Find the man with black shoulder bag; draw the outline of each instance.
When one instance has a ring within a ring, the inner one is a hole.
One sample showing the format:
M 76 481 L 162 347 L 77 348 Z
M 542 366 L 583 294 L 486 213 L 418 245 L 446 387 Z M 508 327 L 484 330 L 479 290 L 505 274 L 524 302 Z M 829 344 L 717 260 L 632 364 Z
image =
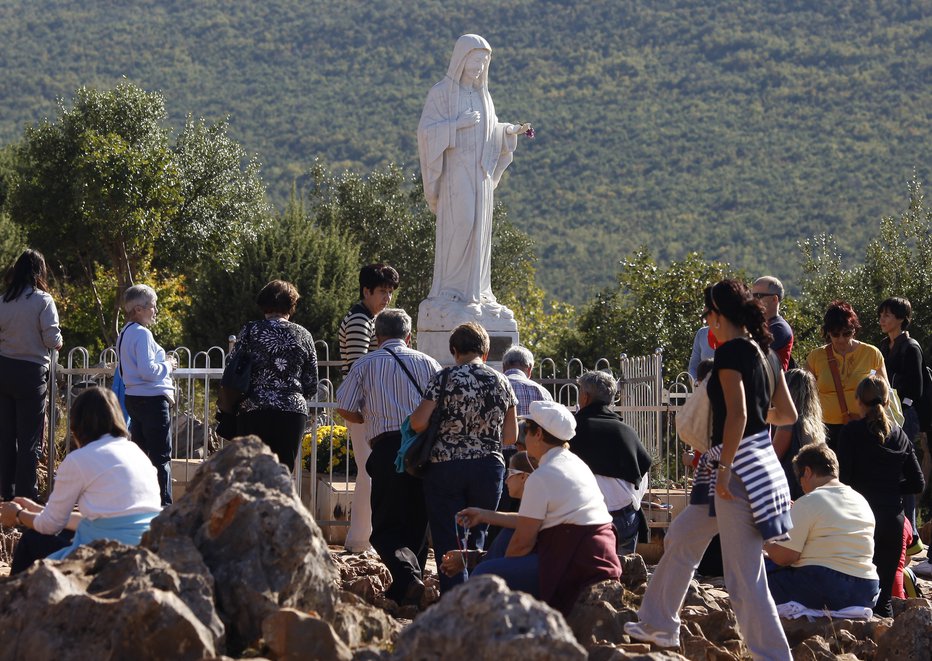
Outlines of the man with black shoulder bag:
M 396 469 L 395 462 L 401 443 L 401 423 L 420 404 L 424 390 L 431 378 L 441 367 L 436 360 L 409 347 L 412 325 L 410 316 L 402 309 L 385 308 L 375 319 L 375 332 L 379 348 L 366 354 L 355 361 L 336 393 L 338 412 L 347 421 L 361 425 L 372 451 L 365 465 L 371 480 L 372 533 L 369 540 L 392 575 L 392 584 L 385 595 L 402 605 L 419 604 L 424 591 L 422 571 L 427 555 L 427 513 L 421 480 Z

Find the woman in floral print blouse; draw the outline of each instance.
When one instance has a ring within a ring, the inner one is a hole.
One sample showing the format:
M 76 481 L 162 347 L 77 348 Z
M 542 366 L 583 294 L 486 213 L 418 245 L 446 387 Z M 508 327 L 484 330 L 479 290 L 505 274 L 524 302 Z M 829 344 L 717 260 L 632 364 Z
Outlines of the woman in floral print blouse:
M 251 356 L 251 372 L 250 385 L 245 398 L 239 406 L 236 422 L 238 435 L 255 435 L 262 439 L 277 455 L 281 463 L 293 470 L 308 417 L 307 399 L 316 396 L 318 379 L 316 352 L 312 335 L 303 327 L 288 320 L 296 308 L 299 296 L 296 286 L 284 281 L 274 280 L 266 285 L 258 295 L 257 303 L 264 314 L 264 320 L 247 323 L 241 331 L 231 354 L 231 358 L 244 350 Z
M 502 445 L 514 443 L 517 435 L 516 398 L 508 379 L 485 364 L 490 346 L 489 335 L 478 323 L 470 322 L 455 328 L 450 337 L 450 349 L 456 364 L 434 376 L 421 403 L 411 416 L 411 428 L 419 432 L 427 428 L 439 396 L 443 373 L 448 374 L 442 406 L 439 434 L 431 456 L 431 464 L 424 476 L 424 490 L 435 556 L 439 558 L 459 545 L 454 516 L 465 507 L 496 508 L 502 489 L 504 466 Z M 484 545 L 487 525 L 480 525 L 469 532 L 468 546 L 479 549 Z M 446 592 L 463 581 L 463 575 L 449 577 L 440 573 L 440 592 Z

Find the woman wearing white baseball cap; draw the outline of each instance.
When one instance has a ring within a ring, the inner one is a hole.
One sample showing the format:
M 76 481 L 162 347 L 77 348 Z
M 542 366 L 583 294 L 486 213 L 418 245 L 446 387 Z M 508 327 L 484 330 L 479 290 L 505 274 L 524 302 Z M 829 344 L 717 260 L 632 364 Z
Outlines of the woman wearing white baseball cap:
M 617 580 L 621 574 L 612 520 L 594 476 L 586 464 L 568 449 L 567 441 L 575 435 L 576 420 L 564 405 L 549 401 L 537 401 L 530 404 L 529 415 L 522 417 L 526 422 L 526 441 L 528 454 L 539 461 L 539 467 L 527 479 L 518 513 L 498 512 L 476 508 L 463 509 L 458 515 L 461 522 L 470 527 L 484 523 L 516 529 L 503 559 L 480 564 L 483 573 L 495 573 L 508 580 L 509 561 L 518 561 L 536 549 L 540 559 L 540 598 L 566 615 L 584 587 L 605 580 Z

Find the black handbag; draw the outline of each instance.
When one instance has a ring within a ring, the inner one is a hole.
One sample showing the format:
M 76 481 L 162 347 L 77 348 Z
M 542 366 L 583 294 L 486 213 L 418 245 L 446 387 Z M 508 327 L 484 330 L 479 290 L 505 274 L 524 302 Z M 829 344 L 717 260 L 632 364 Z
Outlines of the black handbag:
M 404 456 L 404 463 L 405 471 L 410 475 L 416 477 L 422 477 L 429 466 L 431 453 L 436 441 L 442 418 L 442 408 L 450 370 L 446 369 L 442 372 L 439 397 L 430 418 L 428 426 L 416 439 L 408 449 Z
M 221 380 L 217 403 L 217 408 L 223 413 L 236 415 L 239 404 L 245 399 L 248 392 L 251 380 L 252 364 L 252 357 L 249 352 L 246 342 L 253 326 L 249 326 L 243 336 L 243 345 L 237 353 L 227 362 Z

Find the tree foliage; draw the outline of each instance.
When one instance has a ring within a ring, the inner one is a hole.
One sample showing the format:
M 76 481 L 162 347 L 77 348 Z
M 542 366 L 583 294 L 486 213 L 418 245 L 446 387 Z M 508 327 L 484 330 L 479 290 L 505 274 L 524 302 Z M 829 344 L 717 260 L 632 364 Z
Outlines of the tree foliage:
M 803 274 L 802 289 L 797 313 L 792 320 L 797 337 L 797 360 L 804 359 L 809 350 L 823 343 L 820 330 L 824 310 L 831 301 L 841 299 L 850 302 L 858 314 L 863 328 L 860 335 L 863 340 L 877 345 L 883 336 L 876 321 L 876 307 L 886 298 L 896 296 L 910 299 L 913 311 L 913 322 L 908 330 L 928 352 L 932 338 L 932 211 L 925 198 L 920 180 L 914 176 L 908 184 L 908 205 L 897 216 L 884 216 L 866 249 L 863 263 L 846 267 L 841 252 L 831 236 L 823 235 L 801 242 Z
M 453 7 L 444 2 L 328 2 L 324 0 L 267 0 L 257 3 L 190 2 L 179 0 L 139 3 L 54 3 L 11 0 L 0 4 L 0 81 L 0 142 L 15 140 L 23 125 L 55 112 L 54 99 L 82 84 L 108 89 L 125 76 L 174 100 L 170 123 L 180 128 L 189 109 L 214 121 L 231 116 L 230 135 L 261 157 L 274 202 L 284 207 L 294 178 L 303 175 L 309 157 L 319 155 L 337 167 L 364 173 L 391 163 L 416 164 L 416 123 L 429 88 L 444 76 L 456 36 L 478 30 L 494 48 L 490 83 L 499 116 L 506 121 L 531 121 L 539 130 L 535 141 L 523 140 L 497 194 L 515 225 L 532 236 L 545 263 L 537 278 L 549 293 L 578 304 L 613 282 L 619 261 L 646 244 L 662 264 L 696 251 L 754 273 L 773 272 L 798 289 L 797 240 L 831 231 L 846 254 L 861 256 L 869 239 L 861 225 L 888 212 L 913 167 L 928 178 L 932 124 L 927 119 L 932 97 L 932 16 L 927 3 L 890 0 L 851 3 L 838 0 L 670 0 L 666 2 L 476 0 Z
M 316 340 L 326 340 L 333 347 L 340 321 L 356 296 L 358 276 L 357 244 L 334 227 L 322 228 L 307 214 L 300 199 L 293 197 L 286 210 L 264 229 L 255 241 L 246 244 L 241 259 L 230 271 L 214 265 L 190 280 L 191 304 L 187 327 L 187 336 L 190 346 L 205 347 L 214 345 L 225 346 L 228 335 L 236 335 L 246 321 L 258 318 L 260 314 L 255 302 L 260 289 L 272 279 L 284 279 L 296 285 L 302 297 L 292 320 L 308 329 Z
M 359 264 L 387 261 L 399 271 L 401 283 L 393 304 L 403 308 L 416 320 L 419 305 L 428 295 L 432 281 L 434 261 L 435 218 L 425 203 L 420 175 L 393 165 L 377 169 L 365 176 L 348 172 L 336 175 L 318 160 L 311 169 L 312 187 L 308 194 L 311 215 L 321 228 L 336 228 L 352 237 L 358 244 Z M 557 324 L 565 321 L 568 315 L 567 306 L 552 305 L 563 314 L 549 317 L 544 311 L 546 304 L 543 292 L 536 283 L 535 256 L 530 238 L 512 223 L 503 207 L 497 204 L 493 217 L 491 286 L 497 298 L 514 310 L 523 343 L 532 347 L 551 335 Z
M 119 321 L 119 294 L 136 281 L 154 278 L 151 266 L 173 273 L 189 273 L 206 260 L 231 266 L 243 245 L 261 227 L 268 209 L 255 160 L 242 165 L 244 151 L 228 137 L 225 123 L 210 125 L 189 118 L 175 148 L 170 145 L 163 97 L 124 81 L 112 89 L 103 91 L 82 87 L 77 90 L 70 108 L 60 101 L 58 117 L 27 128 L 15 154 L 16 174 L 8 205 L 13 219 L 24 227 L 32 244 L 40 248 L 53 264 L 58 264 L 67 278 L 76 279 L 89 286 L 104 340 L 113 342 Z M 98 265 L 113 274 L 112 292 L 101 292 Z
M 663 350 L 664 371 L 670 378 L 686 368 L 695 332 L 700 328 L 704 288 L 724 277 L 740 277 L 726 263 L 705 261 L 699 253 L 692 253 L 666 267 L 660 266 L 648 250 L 644 247 L 624 261 L 618 277 L 618 288 L 606 288 L 582 310 L 576 329 L 566 334 L 560 344 L 563 359 L 580 358 L 586 365 L 592 365 L 600 358 L 608 358 L 613 364 L 621 353 L 637 356 L 653 354 L 658 348 Z
M 204 119 L 195 119 L 189 115 L 173 149 L 175 160 L 181 174 L 181 203 L 176 214 L 157 241 L 159 261 L 190 273 L 207 261 L 228 269 L 233 267 L 246 244 L 254 240 L 266 221 L 271 209 L 265 199 L 265 187 L 260 175 L 260 165 L 256 157 L 249 158 L 242 146 L 230 137 L 228 124 L 224 121 L 209 125 Z

